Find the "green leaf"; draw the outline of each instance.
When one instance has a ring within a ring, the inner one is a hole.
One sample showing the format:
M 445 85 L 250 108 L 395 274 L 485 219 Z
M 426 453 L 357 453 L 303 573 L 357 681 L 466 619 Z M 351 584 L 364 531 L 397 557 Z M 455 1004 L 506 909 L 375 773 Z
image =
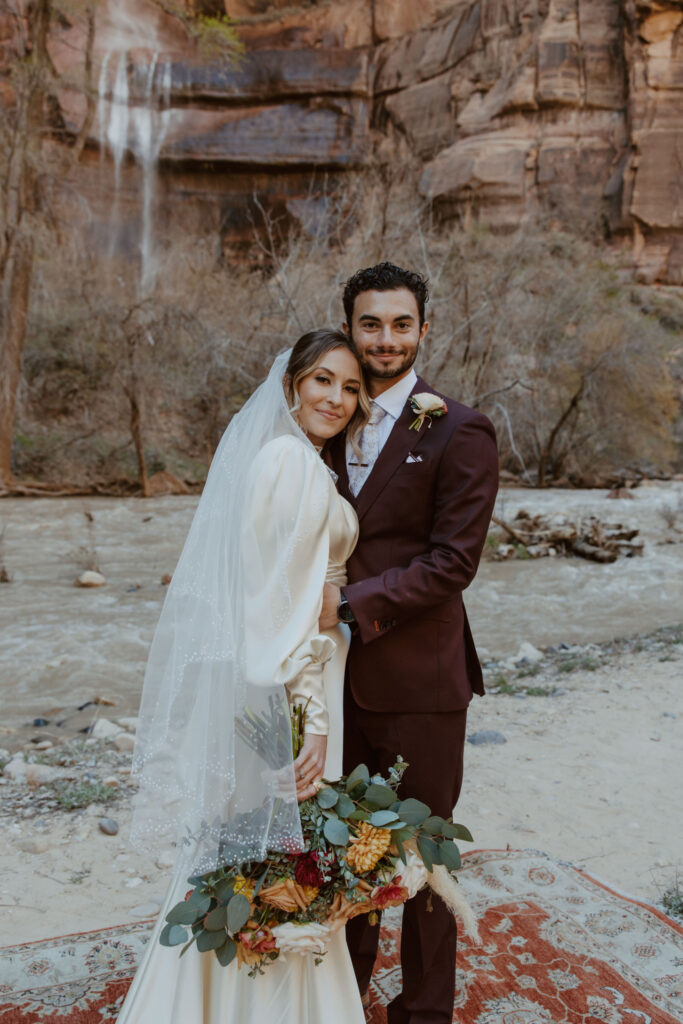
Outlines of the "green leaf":
M 224 930 L 227 924 L 227 909 L 225 905 L 219 905 L 207 915 L 204 921 L 204 928 L 209 931 Z
M 395 793 L 390 787 L 380 784 L 374 783 L 369 785 L 364 795 L 364 799 L 376 805 L 377 807 L 382 809 L 390 807 L 395 801 Z
M 419 826 L 430 816 L 430 808 L 425 804 L 420 801 L 413 798 L 409 798 L 400 802 L 398 812 L 402 820 L 406 822 L 408 825 Z
M 226 903 L 232 896 L 234 892 L 234 880 L 225 878 L 216 883 L 214 890 L 217 899 L 221 902 Z
M 445 821 L 441 816 L 430 816 L 422 823 L 422 829 L 429 834 L 442 834 L 443 828 Z
M 176 904 L 166 916 L 165 920 L 170 924 L 183 925 L 189 925 L 194 923 L 200 915 L 198 908 L 193 903 L 183 901 L 183 902 Z
M 355 821 L 367 821 L 370 816 L 370 812 L 361 807 L 357 808 L 351 813 L 345 816 L 348 820 Z
M 447 838 L 440 843 L 440 851 L 443 864 L 451 871 L 460 869 L 461 865 L 461 858 L 459 850 L 456 844 Z
M 417 847 L 424 864 L 428 871 L 432 872 L 434 864 L 440 862 L 439 852 L 437 844 L 427 836 L 421 835 L 417 839 Z
M 160 934 L 159 941 L 161 945 L 170 947 L 182 944 L 186 942 L 188 937 L 186 929 L 178 924 L 166 924 Z
M 323 832 L 326 838 L 331 844 L 339 846 L 347 846 L 350 836 L 348 827 L 345 823 L 337 819 L 328 819 L 325 823 Z
M 220 947 L 215 950 L 216 956 L 221 966 L 229 966 L 236 954 L 236 943 L 229 937 L 226 942 Z
M 340 794 L 335 808 L 340 818 L 347 818 L 355 811 L 355 805 L 348 795 L 345 793 Z
M 232 897 L 227 906 L 227 925 L 228 929 L 232 934 L 240 930 L 249 919 L 251 913 L 251 909 L 249 901 L 244 895 L 239 894 Z
M 189 898 L 188 903 L 195 907 L 199 913 L 205 914 L 211 909 L 212 897 L 201 893 L 196 889 Z M 222 883 L 218 883 L 219 886 Z
M 392 837 L 393 841 L 397 848 L 400 857 L 404 864 L 407 864 L 407 859 L 405 850 L 402 841 L 397 834 Z
M 413 828 L 408 827 L 404 827 L 393 832 L 392 838 L 393 842 L 399 839 L 404 843 L 414 837 L 415 831 Z
M 334 807 L 337 803 L 338 799 L 338 794 L 332 787 L 324 787 L 317 793 L 317 802 L 320 808 L 327 809 Z
M 464 825 L 451 822 L 445 822 L 443 830 L 443 834 L 450 839 L 457 839 L 469 842 L 474 842 L 472 835 L 469 830 Z
M 201 952 L 206 952 L 217 949 L 223 945 L 226 941 L 225 931 L 203 931 L 198 935 L 197 942 L 197 949 Z
M 369 820 L 371 825 L 378 828 L 385 827 L 390 824 L 398 821 L 398 815 L 394 812 L 387 810 L 378 810 L 371 815 Z
M 364 764 L 360 764 L 349 775 L 346 782 L 346 790 L 350 793 L 360 782 L 366 787 L 368 786 L 370 777 L 368 769 Z

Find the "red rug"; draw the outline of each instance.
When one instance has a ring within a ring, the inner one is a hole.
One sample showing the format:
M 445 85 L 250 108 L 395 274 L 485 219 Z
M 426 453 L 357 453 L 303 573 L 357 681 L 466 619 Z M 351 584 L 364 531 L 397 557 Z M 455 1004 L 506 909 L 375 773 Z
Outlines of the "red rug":
M 454 1020 L 465 1024 L 680 1024 L 683 1019 L 683 928 L 653 908 L 621 896 L 580 871 L 529 851 L 481 851 L 468 854 L 460 880 L 478 914 L 483 946 L 474 947 L 463 940 L 459 945 Z M 113 1024 L 149 934 L 150 922 L 145 922 L 0 949 L 0 1024 Z M 386 920 L 371 990 L 370 1024 L 385 1024 L 387 1003 L 401 987 L 398 947 L 400 911 Z

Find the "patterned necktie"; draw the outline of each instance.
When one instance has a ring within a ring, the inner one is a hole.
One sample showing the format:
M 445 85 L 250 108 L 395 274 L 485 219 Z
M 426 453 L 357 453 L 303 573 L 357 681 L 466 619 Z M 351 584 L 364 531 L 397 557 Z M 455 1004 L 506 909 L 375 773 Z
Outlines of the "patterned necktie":
M 349 468 L 349 483 L 350 489 L 354 496 L 357 496 L 368 477 L 376 461 L 380 451 L 379 436 L 379 425 L 386 414 L 385 410 L 373 401 L 369 418 L 360 436 L 359 441 L 362 457 L 360 464 L 357 464 L 357 457 L 354 451 Z

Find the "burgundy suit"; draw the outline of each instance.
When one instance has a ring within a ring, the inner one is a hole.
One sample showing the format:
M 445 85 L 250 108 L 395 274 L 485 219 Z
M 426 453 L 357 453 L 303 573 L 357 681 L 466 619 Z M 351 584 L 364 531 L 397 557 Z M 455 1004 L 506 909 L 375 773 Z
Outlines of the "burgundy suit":
M 415 415 L 406 404 L 357 498 L 349 491 L 343 434 L 332 440 L 327 455 L 339 478 L 339 492 L 356 507 L 360 523 L 360 540 L 348 564 L 348 585 L 342 588 L 357 621 L 347 663 L 344 758 L 346 772 L 363 761 L 373 771 L 385 771 L 399 753 L 410 763 L 403 780 L 405 792 L 428 803 L 434 813 L 449 817 L 460 793 L 467 707 L 474 691 L 483 695 L 482 675 L 461 595 L 475 576 L 493 508 L 498 482 L 498 463 L 494 429 L 487 417 L 447 397 L 447 414 L 424 424 L 418 432 L 408 429 Z M 437 897 L 431 910 L 423 892 L 405 906 L 402 936 L 403 992 L 389 1005 L 388 1024 L 450 1024 L 452 1016 L 457 932 L 454 919 Z M 376 954 L 379 931 L 362 915 L 352 920 L 346 932 L 361 992 L 368 988 Z M 419 377 L 412 393 L 435 392 Z

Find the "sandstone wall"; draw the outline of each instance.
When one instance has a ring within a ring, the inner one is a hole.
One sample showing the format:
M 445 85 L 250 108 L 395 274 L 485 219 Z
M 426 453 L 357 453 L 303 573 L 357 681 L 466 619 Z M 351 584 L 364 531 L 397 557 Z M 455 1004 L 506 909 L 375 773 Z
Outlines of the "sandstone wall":
M 422 166 L 418 190 L 446 217 L 476 218 L 506 230 L 543 205 L 592 215 L 600 210 L 609 232 L 632 239 L 638 274 L 643 280 L 683 284 L 683 4 L 678 0 L 373 0 L 323 0 L 293 7 L 282 0 L 225 0 L 226 11 L 236 20 L 247 50 L 243 64 L 235 71 L 215 62 L 198 66 L 179 50 L 173 51 L 173 123 L 161 153 L 168 195 L 192 195 L 220 205 L 218 218 L 227 241 L 243 236 L 250 193 L 259 185 L 271 205 L 298 217 L 310 202 L 310 182 L 366 166 L 381 147 L 383 158 L 413 159 Z M 102 20 L 97 45 L 103 54 L 112 28 Z

